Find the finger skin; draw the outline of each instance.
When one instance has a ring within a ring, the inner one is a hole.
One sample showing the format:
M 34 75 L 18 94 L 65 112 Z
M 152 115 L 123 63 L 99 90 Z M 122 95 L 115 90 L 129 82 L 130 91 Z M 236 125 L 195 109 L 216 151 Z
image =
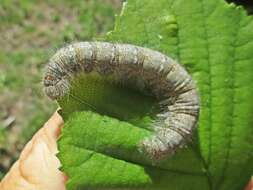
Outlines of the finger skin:
M 49 120 L 45 124 L 33 137 L 27 144 L 21 154 L 19 158 L 6 175 L 0 184 L 0 190 L 61 190 L 65 190 L 65 184 L 66 178 L 64 174 L 59 171 L 60 162 L 56 156 L 56 154 L 58 151 L 56 142 L 63 124 L 63 121 L 60 115 L 56 111 Z
M 246 190 L 253 190 L 253 176 L 245 189 Z

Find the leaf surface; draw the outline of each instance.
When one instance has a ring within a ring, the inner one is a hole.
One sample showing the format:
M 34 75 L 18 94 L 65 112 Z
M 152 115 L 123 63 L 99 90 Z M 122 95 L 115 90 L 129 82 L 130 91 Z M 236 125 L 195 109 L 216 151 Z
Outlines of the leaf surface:
M 165 161 L 154 165 L 136 151 L 136 143 L 150 133 L 146 128 L 137 129 L 136 125 L 141 126 L 151 122 L 138 115 L 141 119 L 136 123 L 126 119 L 129 123 L 116 121 L 112 118 L 107 118 L 110 130 L 105 130 L 102 124 L 102 116 L 96 114 L 89 120 L 79 121 L 79 117 L 70 116 L 71 112 L 78 110 L 85 110 L 79 102 L 71 98 L 65 99 L 59 102 L 68 120 L 64 128 L 60 142 L 60 158 L 63 164 L 63 170 L 69 174 L 70 179 L 68 183 L 71 188 L 101 185 L 119 187 L 123 186 L 148 185 L 143 189 L 211 189 L 220 190 L 243 189 L 253 171 L 253 82 L 253 18 L 247 15 L 245 10 L 232 4 L 228 4 L 222 0 L 128 0 L 117 19 L 114 30 L 107 35 L 107 41 L 127 43 L 148 47 L 162 52 L 178 60 L 190 73 L 197 83 L 201 100 L 201 109 L 197 133 L 192 143 L 186 148 L 179 151 L 176 155 Z M 93 172 L 104 177 L 103 181 L 99 176 L 97 181 L 84 180 L 75 176 L 89 176 L 88 171 L 71 169 L 71 165 L 66 159 L 74 163 L 85 164 L 87 159 L 82 160 L 80 155 L 83 151 L 84 158 L 93 151 L 100 158 L 104 157 L 113 169 L 118 168 L 118 172 L 124 173 L 125 169 L 119 166 L 123 163 L 134 171 L 125 178 L 124 184 L 116 174 L 107 178 L 108 171 L 101 169 L 101 165 L 94 162 Z M 84 85 L 78 85 L 72 88 L 73 93 L 80 94 L 83 99 L 82 91 L 86 90 Z M 81 150 L 72 150 L 71 141 L 78 141 L 77 145 Z M 141 173 L 139 178 L 132 178 L 139 172 Z M 102 126 L 104 135 L 98 134 Z M 128 140 L 132 133 L 135 134 L 132 140 Z M 115 88 L 107 90 L 114 93 Z M 78 184 L 73 180 L 77 178 Z M 95 101 L 98 96 L 93 96 Z M 93 126 L 88 122 L 94 122 Z M 92 147 L 91 144 L 99 144 Z

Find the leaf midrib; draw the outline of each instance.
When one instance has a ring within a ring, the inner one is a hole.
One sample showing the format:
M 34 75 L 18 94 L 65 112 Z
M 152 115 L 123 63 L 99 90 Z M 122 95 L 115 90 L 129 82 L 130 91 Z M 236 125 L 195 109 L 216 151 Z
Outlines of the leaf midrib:
M 167 169 L 161 168 L 157 166 L 153 166 L 145 164 L 141 164 L 137 162 L 126 160 L 118 159 L 120 158 L 110 155 L 106 155 L 106 156 L 119 160 L 121 160 L 127 163 L 131 163 L 136 165 L 140 165 L 144 167 L 149 168 L 157 169 L 157 168 L 162 171 L 171 172 L 179 174 L 189 175 L 198 176 L 205 176 L 205 173 L 191 172 L 181 171 L 183 170 Z M 104 155 L 102 152 L 98 152 L 87 148 L 85 148 L 73 143 L 71 143 L 67 146 L 72 146 L 79 149 L 86 150 L 90 151 L 91 152 L 99 154 Z M 70 168 L 78 167 L 84 164 L 91 158 L 89 156 L 89 158 L 80 164 L 74 166 L 68 165 L 69 169 Z

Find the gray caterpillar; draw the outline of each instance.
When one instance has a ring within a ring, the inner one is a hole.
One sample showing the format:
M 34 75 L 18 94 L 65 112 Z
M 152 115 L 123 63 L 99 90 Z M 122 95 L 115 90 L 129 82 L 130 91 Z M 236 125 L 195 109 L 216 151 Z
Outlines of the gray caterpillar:
M 160 113 L 157 113 L 157 121 L 153 125 L 155 133 L 151 138 L 144 139 L 138 146 L 153 159 L 158 160 L 173 154 L 178 148 L 184 146 L 191 136 L 193 131 L 196 127 L 199 111 L 199 99 L 195 84 L 191 77 L 182 66 L 167 56 L 156 51 L 150 49 L 127 44 L 121 44 L 102 42 L 79 42 L 67 46 L 60 49 L 50 60 L 47 66 L 44 78 L 44 89 L 46 94 L 52 99 L 57 99 L 69 93 L 70 87 L 70 80 L 76 73 L 90 73 L 92 70 L 104 76 L 111 75 L 119 82 L 123 81 L 135 86 L 136 89 L 146 93 L 145 89 L 149 89 L 148 93 L 156 98 L 164 108 Z

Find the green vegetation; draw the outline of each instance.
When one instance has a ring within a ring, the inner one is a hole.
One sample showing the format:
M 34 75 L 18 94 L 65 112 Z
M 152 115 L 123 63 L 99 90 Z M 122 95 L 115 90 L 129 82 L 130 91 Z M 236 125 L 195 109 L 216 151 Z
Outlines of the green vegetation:
M 252 71 L 253 33 L 253 17 L 248 15 L 244 9 L 233 4 L 229 4 L 222 0 L 159 0 L 128 0 L 116 22 L 114 30 L 105 38 L 109 41 L 135 44 L 158 50 L 178 60 L 183 64 L 197 82 L 201 99 L 201 109 L 197 133 L 193 143 L 160 165 L 155 163 L 151 166 L 146 160 L 135 154 L 137 139 L 142 139 L 147 130 L 141 128 L 136 133 L 136 127 L 128 125 L 123 122 L 118 123 L 112 118 L 105 118 L 107 125 L 103 126 L 105 120 L 96 114 L 87 116 L 83 112 L 70 115 L 60 141 L 60 153 L 59 157 L 63 165 L 63 170 L 69 174 L 69 180 L 67 184 L 70 190 L 83 187 L 111 186 L 119 186 L 129 187 L 146 184 L 143 189 L 170 190 L 198 189 L 209 190 L 242 190 L 252 174 L 253 168 L 253 148 L 252 144 L 253 138 L 253 122 L 252 118 L 253 112 L 253 75 Z M 102 169 L 100 163 L 107 161 L 105 167 L 110 165 L 112 170 L 116 167 L 124 173 L 134 163 L 146 170 L 144 174 L 138 167 L 139 177 L 139 183 L 132 180 L 138 171 L 136 169 L 122 180 L 120 175 L 113 176 L 113 184 L 111 178 L 106 176 L 107 172 Z M 64 110 L 68 110 L 73 104 L 66 101 L 60 102 Z M 80 86 L 75 93 L 80 94 L 84 87 Z M 125 167 L 121 167 L 119 160 L 125 162 Z M 152 184 L 146 177 L 146 173 L 150 177 Z M 94 93 L 93 98 L 101 96 Z M 85 169 L 80 171 L 78 166 Z M 130 140 L 132 133 L 134 140 Z

